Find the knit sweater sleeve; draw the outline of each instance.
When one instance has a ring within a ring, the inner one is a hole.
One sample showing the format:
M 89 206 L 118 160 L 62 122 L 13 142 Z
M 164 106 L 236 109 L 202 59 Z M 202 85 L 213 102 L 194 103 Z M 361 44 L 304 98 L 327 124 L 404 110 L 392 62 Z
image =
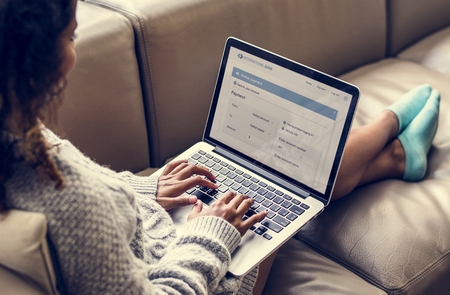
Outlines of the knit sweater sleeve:
M 157 189 L 158 177 L 154 176 L 138 176 L 128 171 L 124 171 L 117 174 L 122 177 L 138 194 L 147 196 L 153 200 L 157 199 L 156 198 L 156 193 Z
M 185 265 L 187 260 L 192 265 L 198 264 L 197 257 L 186 257 L 186 253 L 182 251 L 184 245 L 189 244 L 190 239 L 198 240 L 199 233 L 203 236 L 208 237 L 210 231 L 219 231 L 219 239 L 224 238 L 230 253 L 234 250 L 237 245 L 233 241 L 233 234 L 230 235 L 230 229 L 222 230 L 225 224 L 219 225 L 224 222 L 213 218 L 203 219 L 205 220 L 198 219 L 188 224 L 185 228 L 179 239 L 169 250 L 162 260 L 161 264 L 151 272 L 151 277 L 161 279 L 160 276 L 167 272 L 167 268 L 166 263 L 172 263 L 175 261 Z M 229 258 L 227 253 L 223 253 L 221 261 L 221 269 L 213 275 L 217 278 L 213 279 L 208 289 L 213 294 L 251 294 L 257 277 L 258 271 L 257 267 L 243 278 L 236 277 L 227 271 L 229 264 Z M 144 177 L 135 175 L 127 171 L 125 171 L 118 174 L 133 187 L 135 191 L 139 193 L 135 198 L 141 210 L 144 221 L 152 216 L 146 216 L 146 209 L 155 198 L 158 178 L 153 176 Z M 196 284 L 200 280 L 195 280 L 194 277 L 186 277 L 182 275 L 179 278 L 180 282 L 185 282 L 189 280 L 191 284 Z M 208 243 L 207 248 L 213 249 L 218 245 Z M 202 272 L 198 274 L 200 277 L 205 274 Z M 211 270 L 206 270 L 207 273 L 212 274 Z M 164 271 L 162 272 L 158 271 L 161 267 Z M 188 232 L 188 235 L 182 234 Z M 220 277 L 221 279 L 217 282 Z

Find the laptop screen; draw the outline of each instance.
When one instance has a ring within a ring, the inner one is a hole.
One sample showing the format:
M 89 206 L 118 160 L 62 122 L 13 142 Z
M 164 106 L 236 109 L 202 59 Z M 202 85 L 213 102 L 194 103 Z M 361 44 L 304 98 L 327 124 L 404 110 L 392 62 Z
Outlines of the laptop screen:
M 357 88 L 347 83 L 249 44 L 233 38 L 229 38 L 226 45 L 205 133 L 204 140 L 228 150 L 235 155 L 259 167 L 320 198 L 325 202 L 329 201 L 360 92 Z

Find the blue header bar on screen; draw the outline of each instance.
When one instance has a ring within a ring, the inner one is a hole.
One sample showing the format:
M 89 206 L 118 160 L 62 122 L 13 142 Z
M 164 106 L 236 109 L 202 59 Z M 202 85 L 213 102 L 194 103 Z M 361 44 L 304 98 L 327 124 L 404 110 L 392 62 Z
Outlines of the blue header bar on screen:
M 337 116 L 337 110 L 336 110 L 306 97 L 287 89 L 263 79 L 260 78 L 249 73 L 234 67 L 233 70 L 232 76 L 238 79 L 246 82 L 261 89 L 285 99 L 290 101 L 301 106 L 335 121 Z

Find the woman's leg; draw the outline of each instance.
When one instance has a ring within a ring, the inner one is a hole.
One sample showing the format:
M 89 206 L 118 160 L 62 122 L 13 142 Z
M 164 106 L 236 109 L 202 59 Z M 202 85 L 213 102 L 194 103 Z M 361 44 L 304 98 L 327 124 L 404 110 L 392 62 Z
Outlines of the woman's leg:
M 345 151 L 333 194 L 333 200 L 340 198 L 352 191 L 355 187 L 386 178 L 399 178 L 409 181 L 418 181 L 425 175 L 427 164 L 427 154 L 437 129 L 440 97 L 439 92 L 435 90 L 429 91 L 429 85 L 423 85 L 410 92 L 401 100 L 388 108 L 389 111 L 383 111 L 372 123 L 352 131 Z
M 371 123 L 351 131 L 344 154 L 337 179 L 333 194 L 333 200 L 334 200 L 346 195 L 359 185 L 389 177 L 402 177 L 404 166 L 404 153 L 399 140 L 392 141 L 397 137 L 399 124 L 396 115 L 390 111 L 382 111 Z

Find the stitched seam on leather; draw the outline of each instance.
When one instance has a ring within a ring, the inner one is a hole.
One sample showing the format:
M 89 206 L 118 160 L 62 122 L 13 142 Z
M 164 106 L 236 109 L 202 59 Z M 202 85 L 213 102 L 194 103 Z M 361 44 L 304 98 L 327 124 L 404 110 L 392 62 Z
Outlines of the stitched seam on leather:
M 295 239 L 299 240 L 315 251 L 335 262 L 351 271 L 356 274 L 363 279 L 368 282 L 389 294 L 397 294 L 401 292 L 411 285 L 418 281 L 422 277 L 429 273 L 442 263 L 446 261 L 450 256 L 450 250 L 446 253 L 437 260 L 434 261 L 423 270 L 408 280 L 405 284 L 400 287 L 396 288 L 389 288 L 383 285 L 379 282 L 372 279 L 366 272 L 362 272 L 356 269 L 352 266 L 344 261 L 338 259 L 330 255 L 321 249 L 299 237 Z
M 429 265 L 422 271 L 415 276 L 411 278 L 408 282 L 401 287 L 397 289 L 395 289 L 394 294 L 403 292 L 406 288 L 408 288 L 412 286 L 419 281 L 423 277 L 435 270 L 437 267 L 441 265 L 445 262 L 450 258 L 450 251 L 447 251 L 444 255 L 439 258 L 438 260 L 434 261 Z

